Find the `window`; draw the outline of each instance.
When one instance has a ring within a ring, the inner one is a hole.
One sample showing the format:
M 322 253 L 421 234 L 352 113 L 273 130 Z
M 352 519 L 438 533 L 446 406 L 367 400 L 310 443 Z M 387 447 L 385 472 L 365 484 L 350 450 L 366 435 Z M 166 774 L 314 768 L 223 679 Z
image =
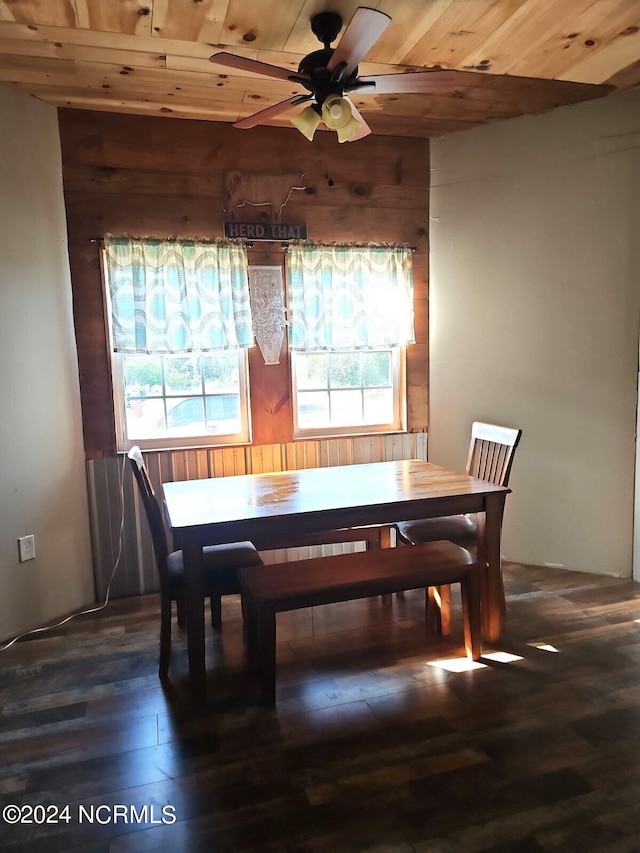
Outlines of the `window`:
M 405 428 L 404 361 L 404 349 L 399 347 L 364 350 L 313 352 L 292 352 L 292 370 L 294 398 L 294 433 L 296 437 L 332 434 L 345 434 L 397 431 Z
M 145 448 L 241 443 L 250 441 L 249 429 L 246 356 L 242 349 L 222 353 L 181 356 L 169 355 L 114 355 L 114 377 L 116 381 L 116 416 L 120 449 L 125 449 L 135 443 Z
M 118 238 L 106 237 L 103 259 L 112 350 L 113 380 L 118 450 L 127 450 L 135 443 L 146 449 L 243 444 L 251 441 L 247 348 L 254 344 L 246 247 L 234 241 Z M 280 328 L 288 324 L 291 362 L 294 438 L 401 431 L 406 429 L 405 346 L 413 340 L 413 289 L 410 250 L 405 247 L 301 244 L 290 244 L 287 262 L 287 320 L 266 311 L 266 320 Z M 258 298 L 256 311 L 265 307 Z
M 405 344 L 413 341 L 413 289 L 410 250 L 404 247 L 325 246 L 316 244 L 290 245 L 287 266 L 289 323 L 294 409 L 294 433 L 295 437 L 398 431 L 406 428 L 405 378 Z
M 105 238 L 104 264 L 112 351 L 113 380 L 118 450 L 128 450 L 134 443 L 148 449 L 250 442 L 247 349 L 253 342 L 249 297 L 246 252 L 242 245 L 221 241 L 135 239 Z

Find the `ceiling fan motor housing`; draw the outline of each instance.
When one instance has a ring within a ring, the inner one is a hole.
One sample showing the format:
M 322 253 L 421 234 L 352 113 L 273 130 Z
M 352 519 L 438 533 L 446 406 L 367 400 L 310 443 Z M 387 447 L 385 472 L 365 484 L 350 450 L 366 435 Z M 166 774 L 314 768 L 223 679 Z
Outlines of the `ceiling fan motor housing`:
M 309 54 L 302 59 L 299 65 L 298 72 L 302 75 L 308 75 L 309 80 L 298 80 L 302 85 L 314 94 L 317 103 L 321 106 L 329 95 L 341 95 L 354 86 L 358 73 L 357 66 L 348 77 L 334 78 L 334 74 L 326 68 L 334 52 L 333 48 L 327 47 Z
M 342 18 L 338 13 L 330 12 L 322 12 L 315 15 L 311 18 L 311 28 L 314 34 L 327 49 L 333 40 L 335 40 L 342 28 Z

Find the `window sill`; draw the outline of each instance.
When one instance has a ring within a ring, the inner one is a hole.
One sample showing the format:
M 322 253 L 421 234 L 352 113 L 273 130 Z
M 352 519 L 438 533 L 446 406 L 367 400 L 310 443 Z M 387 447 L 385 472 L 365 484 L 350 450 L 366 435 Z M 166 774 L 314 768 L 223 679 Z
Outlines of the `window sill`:
M 175 442 L 157 441 L 153 439 L 142 440 L 131 440 L 118 447 L 118 453 L 126 453 L 134 446 L 138 446 L 144 452 L 167 452 L 201 450 L 210 450 L 251 446 L 251 440 L 243 439 L 237 441 L 219 442 L 212 443 L 206 440 L 200 441 L 195 439 L 191 441 L 187 438 L 175 439 Z
M 323 440 L 347 438 L 362 438 L 379 436 L 400 435 L 407 434 L 407 429 L 403 428 L 388 428 L 360 430 L 355 430 L 350 427 L 342 429 L 334 429 L 330 431 L 312 430 L 295 432 L 293 436 L 293 441 L 319 440 Z

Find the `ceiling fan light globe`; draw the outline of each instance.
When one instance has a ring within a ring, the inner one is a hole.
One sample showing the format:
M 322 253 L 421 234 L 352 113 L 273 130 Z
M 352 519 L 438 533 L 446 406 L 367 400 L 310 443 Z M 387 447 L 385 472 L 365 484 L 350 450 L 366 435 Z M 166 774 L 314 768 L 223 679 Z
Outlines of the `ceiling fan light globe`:
M 336 129 L 339 143 L 350 141 L 358 134 L 363 127 L 363 123 L 352 116 L 350 121 L 347 124 Z
M 344 98 L 334 95 L 327 98 L 324 103 L 322 109 L 322 119 L 327 127 L 334 130 L 348 125 L 353 118 L 352 112 L 349 103 Z
M 313 140 L 315 132 L 321 120 L 321 118 L 312 106 L 308 106 L 290 120 L 293 126 L 297 128 L 309 141 Z
M 322 112 L 322 118 L 325 124 L 328 128 L 336 131 L 339 142 L 349 141 L 354 136 L 363 128 L 363 123 L 354 116 L 350 102 L 346 98 L 335 95 L 326 99 L 323 105 Z

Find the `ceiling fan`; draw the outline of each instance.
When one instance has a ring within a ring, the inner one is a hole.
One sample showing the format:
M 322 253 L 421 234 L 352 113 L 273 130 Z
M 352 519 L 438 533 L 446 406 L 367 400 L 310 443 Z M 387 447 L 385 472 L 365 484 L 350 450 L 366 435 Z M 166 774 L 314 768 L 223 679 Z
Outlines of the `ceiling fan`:
M 358 7 L 336 47 L 330 47 L 342 28 L 342 17 L 334 12 L 321 12 L 311 17 L 311 29 L 324 47 L 309 54 L 302 59 L 296 72 L 277 66 L 223 52 L 214 54 L 209 58 L 212 63 L 297 83 L 308 90 L 235 122 L 233 127 L 252 128 L 299 104 L 308 103 L 307 107 L 292 118 L 292 122 L 310 141 L 321 121 L 329 128 L 336 131 L 339 142 L 354 141 L 371 133 L 371 129 L 349 96 L 350 91 L 365 95 L 408 93 L 431 93 L 450 89 L 459 72 L 444 70 L 432 70 L 358 77 L 358 64 L 391 23 L 391 16 L 369 7 Z
M 391 17 L 381 11 L 362 6 L 358 7 L 335 47 L 330 46 L 342 29 L 342 18 L 338 13 L 328 11 L 315 14 L 311 19 L 311 29 L 324 47 L 302 58 L 297 73 L 285 68 L 223 52 L 213 54 L 209 60 L 215 64 L 296 83 L 308 90 L 233 123 L 236 128 L 252 128 L 293 107 L 305 103 L 306 107 L 290 120 L 310 141 L 320 123 L 337 132 L 338 142 L 355 141 L 372 132 L 348 93 L 355 92 L 361 95 L 410 94 L 454 94 L 462 86 L 475 86 L 480 78 L 492 78 L 489 87 L 494 95 L 501 91 L 523 95 L 532 89 L 538 98 L 544 92 L 539 104 L 540 110 L 605 95 L 612 90 L 611 86 L 532 78 L 436 68 L 370 76 L 358 76 L 358 65 L 391 23 Z

